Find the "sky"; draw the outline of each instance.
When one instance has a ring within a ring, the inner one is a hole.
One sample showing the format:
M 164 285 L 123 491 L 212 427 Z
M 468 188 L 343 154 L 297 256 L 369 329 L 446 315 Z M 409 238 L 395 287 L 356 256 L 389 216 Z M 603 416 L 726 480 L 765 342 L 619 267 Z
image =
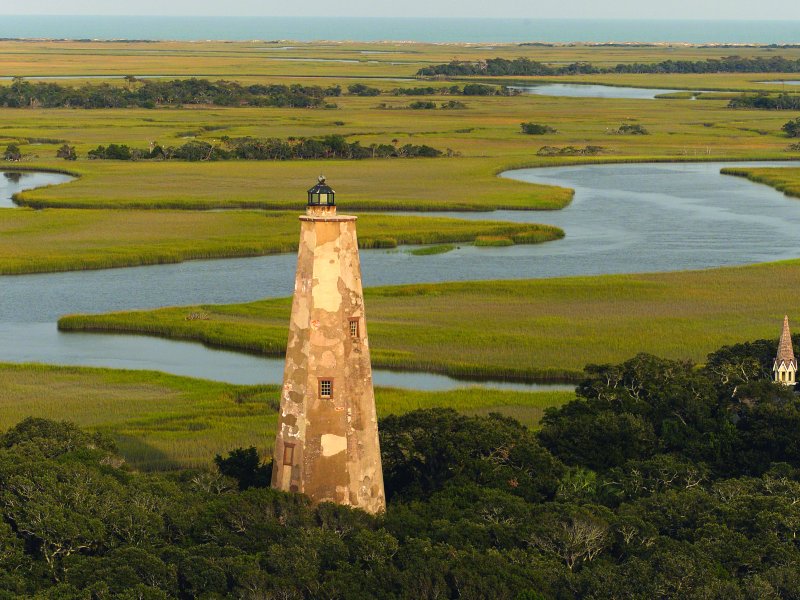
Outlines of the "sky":
M 530 18 L 599 18 L 668 19 L 800 20 L 800 1 L 795 0 L 632 0 L 491 0 L 305 0 L 292 2 L 268 0 L 139 0 L 132 2 L 113 0 L 27 0 L 20 2 L 0 1 L 0 14 L 87 15 L 267 16 L 464 17 Z

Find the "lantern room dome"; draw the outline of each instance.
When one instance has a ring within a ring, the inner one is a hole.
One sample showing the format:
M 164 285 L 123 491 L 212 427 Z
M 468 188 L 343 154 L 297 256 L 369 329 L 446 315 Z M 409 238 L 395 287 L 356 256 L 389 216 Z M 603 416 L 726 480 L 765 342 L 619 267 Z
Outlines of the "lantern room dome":
M 308 206 L 335 206 L 334 198 L 335 194 L 334 190 L 328 185 L 327 185 L 325 176 L 320 175 L 318 179 L 318 183 L 308 190 Z

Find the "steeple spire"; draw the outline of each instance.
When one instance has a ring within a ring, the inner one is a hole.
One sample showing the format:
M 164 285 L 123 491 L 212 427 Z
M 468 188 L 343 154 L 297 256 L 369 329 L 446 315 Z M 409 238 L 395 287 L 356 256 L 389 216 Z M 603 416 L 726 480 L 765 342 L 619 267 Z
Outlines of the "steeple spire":
M 776 358 L 776 363 L 783 363 L 787 365 L 792 364 L 796 364 L 796 360 L 794 355 L 789 323 L 788 315 L 784 317 L 783 327 L 778 347 L 778 350 Z
M 794 354 L 788 316 L 785 316 L 776 356 L 773 367 L 773 378 L 775 382 L 782 383 L 786 385 L 795 385 L 798 365 Z

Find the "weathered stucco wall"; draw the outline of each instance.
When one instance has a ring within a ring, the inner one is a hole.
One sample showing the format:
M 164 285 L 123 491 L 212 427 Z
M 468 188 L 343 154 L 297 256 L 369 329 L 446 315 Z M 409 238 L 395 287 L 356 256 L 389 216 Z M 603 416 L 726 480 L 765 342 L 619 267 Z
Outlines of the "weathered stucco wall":
M 301 217 L 301 236 L 281 401 L 281 412 L 275 450 L 272 484 L 277 489 L 306 493 L 314 502 L 330 501 L 359 508 L 374 513 L 385 509 L 385 501 L 368 339 L 365 317 L 356 230 L 356 217 L 340 216 L 329 210 Z M 330 381 L 332 392 L 329 397 L 322 395 L 320 380 Z

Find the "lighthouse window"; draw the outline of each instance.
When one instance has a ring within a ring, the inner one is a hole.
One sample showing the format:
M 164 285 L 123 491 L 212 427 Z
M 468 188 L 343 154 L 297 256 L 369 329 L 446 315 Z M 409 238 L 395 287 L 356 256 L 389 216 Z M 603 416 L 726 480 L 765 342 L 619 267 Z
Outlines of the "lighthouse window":
M 289 444 L 285 444 L 284 446 L 283 461 L 283 465 L 293 465 L 294 445 Z
M 350 319 L 349 324 L 349 330 L 351 338 L 356 338 L 360 337 L 359 334 L 359 319 L 355 318 L 354 319 Z
M 321 397 L 326 398 L 330 398 L 332 395 L 333 380 L 329 379 L 319 379 L 319 393 Z

